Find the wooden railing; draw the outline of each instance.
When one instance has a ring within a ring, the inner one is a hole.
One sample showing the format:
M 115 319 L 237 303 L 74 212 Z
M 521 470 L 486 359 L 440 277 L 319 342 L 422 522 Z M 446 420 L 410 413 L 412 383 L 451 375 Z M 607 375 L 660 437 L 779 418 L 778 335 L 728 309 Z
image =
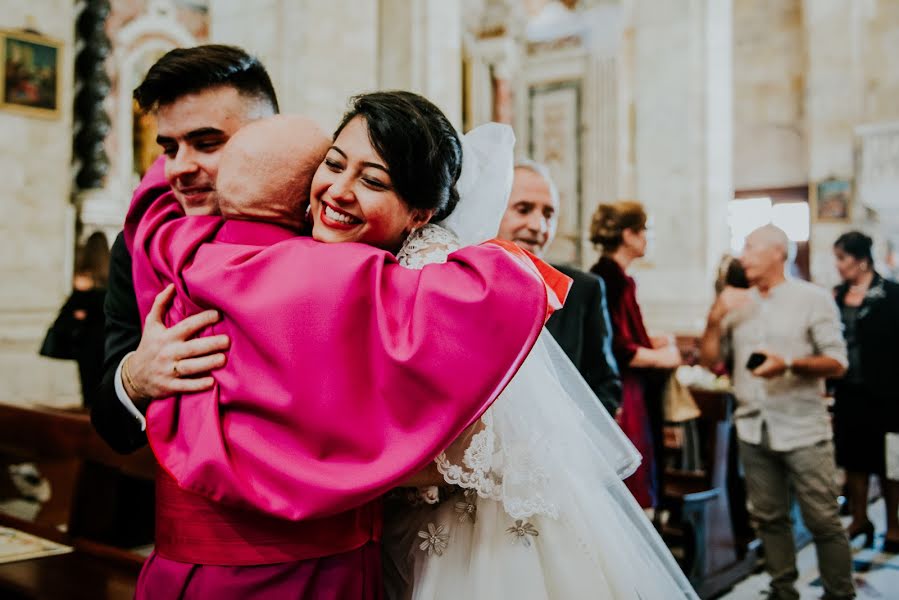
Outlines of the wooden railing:
M 733 398 L 729 393 L 691 390 L 702 414 L 697 420 L 702 470 L 686 471 L 670 468 L 664 471 L 662 508 L 667 509 L 671 516 L 662 533 L 667 543 L 678 550 L 677 557 L 701 598 L 715 597 L 751 573 L 756 564 L 759 545 L 752 534 L 745 507 L 745 494 L 737 465 L 735 434 L 732 421 Z
M 156 463 L 148 448 L 124 457 L 113 452 L 94 431 L 86 413 L 22 407 L 0 403 L 0 499 L 10 499 L 18 493 L 9 476 L 7 465 L 31 461 L 50 483 L 51 499 L 40 504 L 35 518 L 26 519 L 0 512 L 0 524 L 74 547 L 73 553 L 0 564 L 0 598 L 64 598 L 102 600 L 133 599 L 135 582 L 145 556 L 129 550 L 128 546 L 152 543 L 153 485 Z

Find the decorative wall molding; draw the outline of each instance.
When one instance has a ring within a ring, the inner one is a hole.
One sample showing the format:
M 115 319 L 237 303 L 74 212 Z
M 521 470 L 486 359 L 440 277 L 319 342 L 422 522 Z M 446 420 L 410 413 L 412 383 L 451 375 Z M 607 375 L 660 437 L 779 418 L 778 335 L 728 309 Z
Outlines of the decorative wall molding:
M 578 90 L 578 114 L 573 143 L 577 149 L 576 164 L 554 165 L 552 160 L 547 161 L 560 189 L 562 200 L 560 225 L 557 240 L 549 250 L 549 259 L 587 267 L 595 258 L 589 238 L 589 228 L 593 212 L 600 202 L 614 201 L 618 198 L 620 132 L 619 127 L 620 100 L 618 91 L 619 57 L 608 51 L 610 44 L 606 44 L 601 54 L 582 44 L 556 47 L 549 44 L 532 49 L 523 57 L 516 98 L 516 129 L 519 133 L 519 153 L 542 150 L 546 141 L 541 139 L 549 132 L 534 127 L 537 105 L 532 101 L 540 96 L 534 92 L 554 86 L 575 86 Z
M 876 213 L 876 223 L 869 223 L 867 228 L 875 239 L 877 268 L 886 274 L 899 278 L 899 185 L 899 122 L 886 122 L 856 127 L 855 132 L 855 191 L 858 205 Z
M 109 161 L 103 144 L 110 130 L 110 121 L 103 104 L 110 91 L 110 81 L 106 71 L 105 63 L 110 51 L 110 43 L 105 31 L 105 25 L 110 9 L 109 0 L 85 0 L 76 21 L 76 37 L 74 119 L 73 159 L 76 165 L 75 183 L 77 189 L 93 189 L 102 187 L 109 168 Z
M 888 122 L 862 126 L 855 128 L 856 146 L 856 195 L 860 204 L 877 212 L 881 219 L 893 222 L 899 222 L 899 152 L 899 122 Z
M 178 21 L 173 2 L 164 0 L 154 0 L 148 7 L 145 13 L 131 21 L 119 30 L 114 40 L 113 66 L 117 79 L 116 96 L 112 99 L 115 113 L 116 131 L 115 156 L 104 187 L 85 191 L 79 194 L 83 227 L 82 235 L 86 236 L 95 231 L 103 231 L 111 242 L 121 227 L 130 199 L 131 193 L 138 181 L 137 175 L 133 170 L 134 159 L 132 122 L 133 118 L 133 90 L 140 82 L 148 69 L 160 54 L 177 47 L 192 47 L 198 43 L 191 33 Z

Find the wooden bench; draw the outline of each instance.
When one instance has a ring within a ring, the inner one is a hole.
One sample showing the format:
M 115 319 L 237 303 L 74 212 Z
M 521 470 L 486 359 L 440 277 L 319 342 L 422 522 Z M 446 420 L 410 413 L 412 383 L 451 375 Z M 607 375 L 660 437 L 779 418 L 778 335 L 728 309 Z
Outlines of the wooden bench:
M 131 599 L 144 557 L 128 548 L 151 543 L 153 526 L 153 482 L 156 465 L 153 455 L 147 448 L 128 456 L 119 455 L 112 451 L 94 431 L 86 413 L 20 407 L 0 403 L 0 481 L 0 497 L 8 499 L 17 492 L 9 479 L 7 465 L 31 461 L 48 481 L 52 491 L 49 501 L 42 503 L 34 518 L 25 519 L 0 512 L 0 525 L 74 547 L 73 553 L 0 564 L 0 598 L 65 598 L 98 600 Z
M 680 551 L 675 554 L 701 598 L 710 598 L 720 594 L 751 573 L 756 565 L 759 545 L 752 532 L 745 507 L 745 493 L 739 473 L 732 422 L 733 397 L 727 393 L 691 390 L 701 412 L 698 422 L 702 471 L 686 471 L 670 468 L 664 470 L 662 508 L 669 511 L 670 516 L 662 535 L 670 545 Z

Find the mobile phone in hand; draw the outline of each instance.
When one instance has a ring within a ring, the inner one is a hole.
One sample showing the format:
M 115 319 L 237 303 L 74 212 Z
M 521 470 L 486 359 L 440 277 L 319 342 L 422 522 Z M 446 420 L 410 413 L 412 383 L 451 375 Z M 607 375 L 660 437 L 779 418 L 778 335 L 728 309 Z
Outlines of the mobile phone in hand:
M 767 355 L 763 353 L 757 352 L 753 352 L 750 356 L 746 363 L 746 367 L 749 371 L 753 371 L 764 363 L 767 359 Z

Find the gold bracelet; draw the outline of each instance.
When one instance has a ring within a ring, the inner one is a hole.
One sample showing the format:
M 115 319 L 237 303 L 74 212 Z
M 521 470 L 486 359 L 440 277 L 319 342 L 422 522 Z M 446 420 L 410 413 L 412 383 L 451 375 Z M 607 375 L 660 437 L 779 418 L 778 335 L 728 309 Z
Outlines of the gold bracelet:
M 139 390 L 135 385 L 132 379 L 128 368 L 128 364 L 130 359 L 134 352 L 130 352 L 125 358 L 122 365 L 122 374 L 132 391 L 139 396 Z

